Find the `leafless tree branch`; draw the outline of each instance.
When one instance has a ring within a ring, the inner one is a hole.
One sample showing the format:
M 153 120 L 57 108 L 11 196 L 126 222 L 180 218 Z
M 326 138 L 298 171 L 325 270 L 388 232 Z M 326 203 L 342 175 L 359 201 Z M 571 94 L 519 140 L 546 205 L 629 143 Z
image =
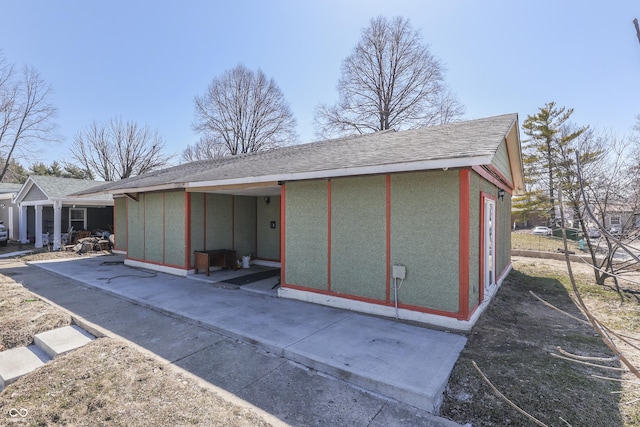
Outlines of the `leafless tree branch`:
M 548 427 L 548 425 L 539 420 L 528 413 L 522 409 L 508 398 L 496 388 L 486 375 L 482 371 L 478 366 L 476 362 L 472 361 L 473 366 L 478 372 L 482 378 L 496 394 L 498 396 L 506 402 L 520 413 L 525 416 L 537 425 L 544 427 Z
M 53 89 L 45 82 L 37 71 L 31 67 L 25 66 L 20 73 L 16 72 L 14 66 L 6 61 L 0 51 L 0 157 L 2 161 L 0 168 L 0 182 L 4 179 L 16 155 L 28 153 L 31 146 L 38 142 L 47 142 L 56 141 L 58 137 L 53 134 L 55 126 L 53 120 L 56 114 L 56 109 L 49 101 Z
M 268 79 L 261 70 L 255 72 L 248 69 L 241 64 L 212 81 L 204 95 L 195 97 L 195 119 L 192 128 L 203 135 L 200 142 L 193 146 L 187 147 L 188 151 L 183 154 L 183 159 L 190 158 L 200 159 L 260 151 L 291 144 L 298 140 L 295 130 L 296 122 L 282 92 L 273 79 Z
M 148 126 L 140 126 L 134 121 L 125 122 L 120 118 L 113 118 L 106 123 L 93 122 L 86 128 L 76 134 L 71 150 L 73 158 L 81 164 L 83 169 L 93 178 L 98 177 L 106 181 L 113 181 L 138 175 L 167 166 L 172 156 L 164 153 L 165 144 L 156 131 L 152 131 Z
M 362 35 L 352 54 L 345 59 L 341 68 L 341 77 L 337 85 L 339 100 L 335 105 L 320 104 L 315 111 L 316 134 L 323 138 L 346 136 L 390 129 L 407 129 L 451 122 L 464 115 L 464 108 L 444 84 L 444 65 L 431 54 L 427 46 L 422 43 L 420 33 L 413 29 L 408 19 L 397 17 L 391 20 L 380 16 L 371 20 L 369 26 L 362 31 Z

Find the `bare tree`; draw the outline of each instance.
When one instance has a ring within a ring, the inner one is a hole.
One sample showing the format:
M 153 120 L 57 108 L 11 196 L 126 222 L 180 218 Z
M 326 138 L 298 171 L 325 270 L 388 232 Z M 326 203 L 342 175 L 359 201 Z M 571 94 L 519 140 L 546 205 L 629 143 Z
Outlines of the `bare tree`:
M 241 64 L 212 81 L 204 95 L 195 97 L 195 118 L 193 126 L 195 130 L 201 133 L 209 145 L 208 150 L 214 154 L 234 155 L 242 153 L 261 151 L 297 142 L 297 136 L 295 130 L 296 122 L 282 92 L 273 79 L 268 79 L 261 70 L 254 72 Z
M 57 137 L 52 132 L 55 127 L 53 120 L 57 110 L 49 101 L 52 91 L 51 87 L 44 81 L 36 70 L 28 66 L 23 67 L 22 72 L 16 72 L 14 65 L 8 63 L 0 51 L 0 156 L 2 162 L 0 166 L 0 182 L 4 179 L 15 157 L 29 154 L 34 142 L 55 141 Z
M 321 104 L 317 107 L 315 117 L 317 135 L 324 138 L 359 134 L 394 128 L 398 130 L 447 123 L 460 118 L 464 113 L 464 108 L 444 84 L 444 65 L 431 54 L 427 46 L 423 44 L 419 32 L 413 29 L 408 19 L 397 17 L 390 20 L 380 16 L 371 20 L 369 27 L 363 29 L 361 38 L 351 55 L 344 60 L 341 69 L 342 74 L 337 87 L 340 100 L 334 105 Z
M 192 144 L 194 145 L 189 144 L 182 152 L 182 162 L 191 162 L 195 161 L 216 159 L 224 156 L 228 153 L 225 146 L 216 143 L 213 139 L 206 136 L 202 136 L 197 143 Z
M 92 179 L 98 177 L 106 181 L 113 181 L 139 175 L 166 166 L 172 156 L 164 153 L 165 144 L 156 131 L 152 131 L 148 126 L 140 126 L 134 121 L 123 122 L 121 118 L 114 118 L 106 123 L 99 123 L 95 121 L 85 129 L 77 134 L 71 149 L 72 157 L 79 162 Z
M 636 30 L 636 34 L 639 42 L 640 42 L 640 26 L 636 17 L 633 21 Z

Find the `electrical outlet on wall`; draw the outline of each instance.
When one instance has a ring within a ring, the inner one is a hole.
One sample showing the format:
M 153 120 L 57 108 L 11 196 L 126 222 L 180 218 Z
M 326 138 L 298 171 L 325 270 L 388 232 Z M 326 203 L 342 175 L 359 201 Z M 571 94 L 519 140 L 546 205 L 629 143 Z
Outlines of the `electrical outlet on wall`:
M 406 267 L 402 265 L 393 265 L 392 268 L 392 278 L 404 280 L 406 276 Z

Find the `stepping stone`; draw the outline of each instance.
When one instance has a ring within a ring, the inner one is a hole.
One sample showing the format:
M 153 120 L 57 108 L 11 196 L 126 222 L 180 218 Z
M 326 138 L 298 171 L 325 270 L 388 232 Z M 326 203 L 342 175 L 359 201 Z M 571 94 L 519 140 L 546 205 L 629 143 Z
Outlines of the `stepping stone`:
M 20 377 L 29 373 L 43 365 L 51 358 L 35 345 L 27 347 L 20 347 L 0 352 L 0 390 L 15 381 Z
M 34 337 L 35 344 L 43 350 L 49 357 L 53 358 L 83 346 L 95 339 L 91 334 L 76 326 L 72 325 L 37 334 Z

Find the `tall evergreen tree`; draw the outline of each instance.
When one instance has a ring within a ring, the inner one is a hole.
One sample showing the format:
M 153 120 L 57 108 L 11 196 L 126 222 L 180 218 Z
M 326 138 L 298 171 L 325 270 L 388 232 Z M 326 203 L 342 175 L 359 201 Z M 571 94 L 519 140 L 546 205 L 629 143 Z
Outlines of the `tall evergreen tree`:
M 577 150 L 573 143 L 589 128 L 571 126 L 569 120 L 574 110 L 563 107 L 557 107 L 555 102 L 550 102 L 540 109 L 537 114 L 527 116 L 522 126 L 524 132 L 528 137 L 524 145 L 523 161 L 526 171 L 528 201 L 537 200 L 539 209 L 548 211 L 551 225 L 556 225 L 555 205 L 557 185 L 569 182 L 572 172 L 571 154 Z

